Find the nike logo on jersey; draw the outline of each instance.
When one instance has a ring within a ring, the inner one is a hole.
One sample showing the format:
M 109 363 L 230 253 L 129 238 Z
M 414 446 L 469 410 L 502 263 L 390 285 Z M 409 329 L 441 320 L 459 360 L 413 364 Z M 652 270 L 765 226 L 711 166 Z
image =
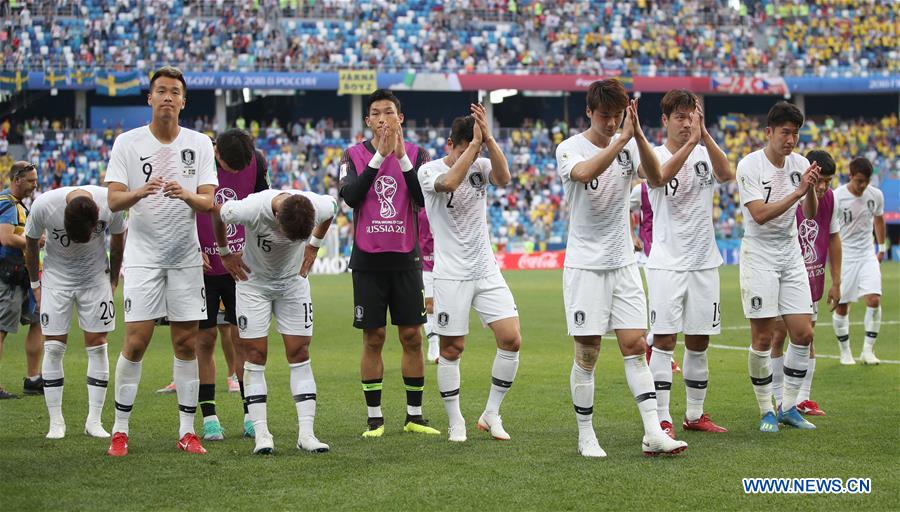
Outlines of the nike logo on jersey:
M 713 323 L 712 326 L 713 328 L 717 327 L 722 323 L 720 322 L 715 322 L 717 323 Z
M 140 162 L 141 161 L 144 161 L 152 157 L 152 154 L 151 156 L 143 157 L 139 157 Z
M 770 181 L 762 181 L 762 185 L 768 185 L 773 180 L 768 180 Z
M 309 329 L 311 328 L 313 324 L 311 323 L 309 324 L 305 324 L 304 329 Z
M 112 321 L 112 319 L 108 319 L 110 320 L 106 320 L 103 322 L 104 326 L 109 325 Z

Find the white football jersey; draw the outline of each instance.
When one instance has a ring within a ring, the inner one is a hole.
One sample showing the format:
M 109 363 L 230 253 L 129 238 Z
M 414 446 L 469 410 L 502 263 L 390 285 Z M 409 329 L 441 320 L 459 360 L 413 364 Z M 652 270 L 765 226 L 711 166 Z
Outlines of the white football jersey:
M 719 267 L 723 262 L 715 241 L 715 232 L 713 224 L 713 196 L 715 181 L 707 148 L 697 144 L 682 167 L 670 181 L 659 187 L 648 187 L 648 194 L 653 212 L 653 241 L 647 264 L 648 268 L 682 271 L 707 269 Z M 662 144 L 654 149 L 661 165 L 672 158 L 672 153 Z
M 756 223 L 746 206 L 751 201 L 761 200 L 768 204 L 780 201 L 796 190 L 800 186 L 803 173 L 810 165 L 807 159 L 796 153 L 788 155 L 782 168 L 776 168 L 765 155 L 764 150 L 758 150 L 741 159 L 737 167 L 737 177 L 744 228 L 744 235 L 741 248 L 741 263 L 760 270 L 779 270 L 803 264 L 798 238 L 796 211 L 803 199 L 799 201 L 779 216 L 762 225 Z
M 640 161 L 637 144 L 632 138 L 605 171 L 589 183 L 579 183 L 570 179 L 571 171 L 576 165 L 593 157 L 604 149 L 594 145 L 581 133 L 564 140 L 556 149 L 557 168 L 565 191 L 565 197 L 570 209 L 569 231 L 565 261 L 565 267 L 600 270 L 608 270 L 620 268 L 635 263 L 630 233 L 629 210 L 629 200 L 632 179 L 636 176 Z M 616 134 L 612 140 L 616 140 L 621 134 Z
M 282 194 L 295 194 L 302 195 L 309 199 L 315 209 L 315 222 L 316 226 L 334 217 L 337 211 L 337 203 L 333 197 L 305 191 L 289 190 L 267 190 L 248 195 L 244 200 L 231 200 L 222 205 L 220 214 L 225 224 L 242 224 L 245 228 L 245 246 L 242 257 L 251 270 L 249 277 L 253 282 L 270 283 L 298 275 L 307 240 L 292 241 L 282 234 L 278 226 L 272 206 L 273 199 Z
M 73 290 L 101 285 L 110 281 L 106 239 L 107 230 L 112 234 L 122 234 L 125 230 L 124 212 L 112 213 L 108 207 L 107 188 L 88 185 L 80 187 L 63 187 L 41 194 L 34 202 L 26 222 L 25 233 L 28 238 L 38 239 L 46 233 L 45 256 L 43 263 L 42 284 L 49 288 L 63 290 Z M 90 193 L 99 210 L 98 224 L 88 243 L 76 243 L 70 240 L 64 225 L 64 212 L 67 205 L 66 196 L 77 189 L 81 189 Z
M 201 133 L 181 127 L 175 140 L 169 144 L 161 144 L 150 131 L 148 125 L 120 134 L 114 142 L 105 178 L 106 182 L 122 183 L 131 191 L 139 189 L 150 179 L 158 176 L 168 181 L 176 181 L 185 189 L 195 193 L 201 185 L 218 185 L 213 146 L 209 137 Z M 129 209 L 129 228 L 124 257 L 124 267 L 182 268 L 202 265 L 196 222 L 196 212 L 181 199 L 166 198 L 161 190 L 155 194 L 142 199 Z
M 491 171 L 490 159 L 481 157 L 477 159 L 469 169 L 464 180 L 453 193 L 437 192 L 434 185 L 436 179 L 450 170 L 442 158 L 423 164 L 418 171 L 418 177 L 425 199 L 425 206 L 435 244 L 433 276 L 437 278 L 460 280 L 475 280 L 498 273 L 499 269 L 490 243 L 486 214 L 486 191 Z
M 853 195 L 846 184 L 841 186 L 834 191 L 835 211 L 839 217 L 842 252 L 845 261 L 854 258 L 873 255 L 875 250 L 873 233 L 874 225 L 874 217 L 884 215 L 884 196 L 882 191 L 870 185 L 863 192 L 860 196 Z

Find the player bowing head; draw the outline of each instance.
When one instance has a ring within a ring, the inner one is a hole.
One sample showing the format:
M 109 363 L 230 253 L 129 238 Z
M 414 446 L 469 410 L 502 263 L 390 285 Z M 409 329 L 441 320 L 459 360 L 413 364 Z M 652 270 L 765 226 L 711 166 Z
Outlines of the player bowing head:
M 86 243 L 90 241 L 99 221 L 99 209 L 97 205 L 90 196 L 77 196 L 70 200 L 64 211 L 64 227 L 71 241 L 75 243 Z
M 280 207 L 276 212 L 276 219 L 280 230 L 290 241 L 304 240 L 308 238 L 315 226 L 316 211 L 310 200 L 303 196 L 299 195 L 291 195 L 283 198 L 281 202 Z

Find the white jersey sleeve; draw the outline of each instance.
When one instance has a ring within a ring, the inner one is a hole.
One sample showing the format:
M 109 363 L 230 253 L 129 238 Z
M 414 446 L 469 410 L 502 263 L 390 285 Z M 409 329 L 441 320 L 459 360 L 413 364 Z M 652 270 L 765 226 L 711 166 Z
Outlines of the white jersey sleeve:
M 268 190 L 248 195 L 246 198 L 240 200 L 236 199 L 230 200 L 221 205 L 220 214 L 222 220 L 224 224 L 241 224 L 246 226 L 257 221 L 261 211 L 267 201 L 270 205 L 272 199 L 276 196 L 279 191 L 273 190 Z
M 129 187 L 129 182 L 127 170 L 126 148 L 123 146 L 127 143 L 123 142 L 122 136 L 118 136 L 114 141 L 104 179 L 107 184 L 112 182 L 124 184 Z
M 574 136 L 562 142 L 557 148 L 556 153 L 556 157 L 559 177 L 564 180 L 571 180 L 570 176 L 572 171 L 578 164 L 588 159 L 578 150 L 577 144 L 573 141 Z
M 24 233 L 26 237 L 37 240 L 44 234 L 45 228 L 44 219 L 45 205 L 47 201 L 46 197 L 48 193 L 43 193 L 33 202 L 29 214 L 26 218 Z
M 633 187 L 629 199 L 630 212 L 639 212 L 641 208 L 641 184 L 639 183 Z

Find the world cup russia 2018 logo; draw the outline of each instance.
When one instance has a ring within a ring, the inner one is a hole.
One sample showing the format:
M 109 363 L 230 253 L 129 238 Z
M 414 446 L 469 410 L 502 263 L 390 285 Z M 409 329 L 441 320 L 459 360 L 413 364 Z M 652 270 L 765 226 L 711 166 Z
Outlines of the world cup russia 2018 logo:
M 231 200 L 237 200 L 237 194 L 232 188 L 222 188 L 217 190 L 215 196 L 215 203 L 219 205 Z M 226 224 L 226 238 L 233 238 L 237 233 L 237 226 L 230 224 Z
M 377 196 L 380 206 L 380 214 L 382 218 L 393 218 L 398 214 L 393 204 L 393 199 L 397 190 L 397 183 L 394 177 L 384 175 L 377 178 L 374 184 L 374 190 Z
M 816 262 L 818 258 L 815 242 L 819 232 L 819 227 L 817 223 L 810 219 L 804 219 L 801 223 L 798 229 L 799 236 L 801 243 L 801 250 L 805 263 L 808 264 Z

